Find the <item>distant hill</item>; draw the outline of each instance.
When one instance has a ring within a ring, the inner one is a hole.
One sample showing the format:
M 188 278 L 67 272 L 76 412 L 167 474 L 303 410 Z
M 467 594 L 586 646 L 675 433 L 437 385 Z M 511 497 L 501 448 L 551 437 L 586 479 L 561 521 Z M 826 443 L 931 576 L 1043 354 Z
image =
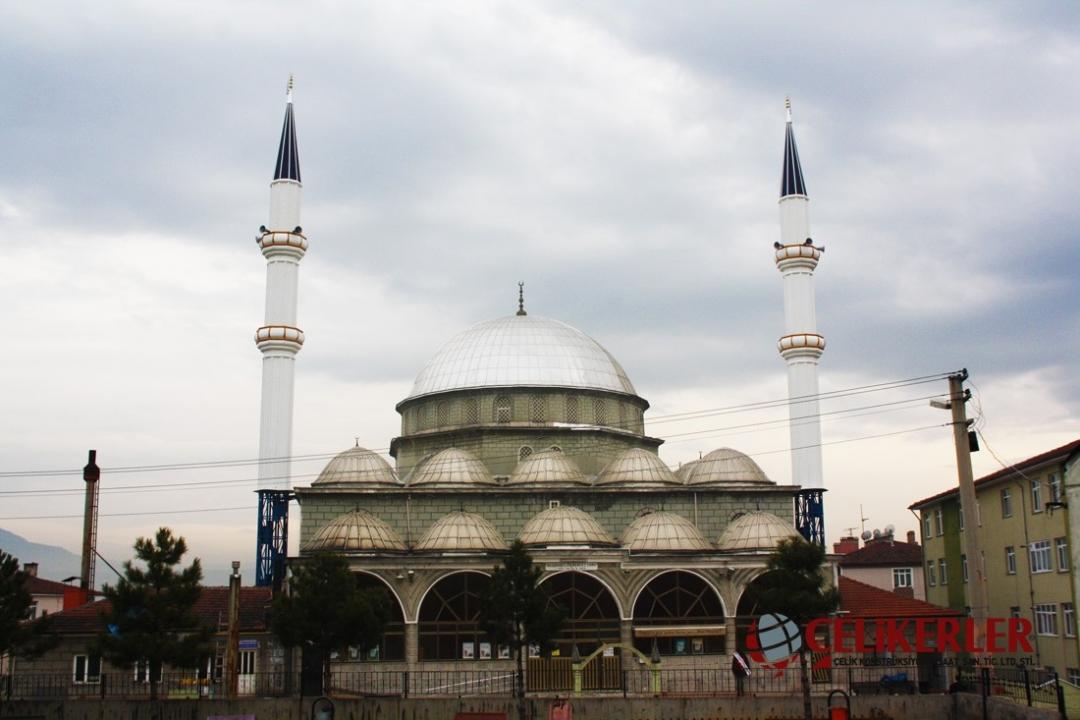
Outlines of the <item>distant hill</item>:
M 21 564 L 36 561 L 39 565 L 38 573 L 40 577 L 59 581 L 72 576 L 81 575 L 81 559 L 79 555 L 62 547 L 32 542 L 14 533 L 0 529 L 0 549 L 18 558 Z

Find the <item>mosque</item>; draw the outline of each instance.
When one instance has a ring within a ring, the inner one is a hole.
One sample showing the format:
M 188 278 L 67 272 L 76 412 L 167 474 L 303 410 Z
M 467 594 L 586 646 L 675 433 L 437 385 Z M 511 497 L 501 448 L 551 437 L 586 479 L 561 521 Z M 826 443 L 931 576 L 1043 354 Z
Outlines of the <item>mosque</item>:
M 661 658 L 667 667 L 715 666 L 735 643 L 746 590 L 764 570 L 767 556 L 781 538 L 800 536 L 823 543 L 820 431 L 817 421 L 817 364 L 825 345 L 814 318 L 813 271 L 823 252 L 809 239 L 808 203 L 788 110 L 780 205 L 781 231 L 773 257 L 784 278 L 786 329 L 778 348 L 788 365 L 794 485 L 777 484 L 747 454 L 721 447 L 673 471 L 657 455 L 663 440 L 646 433 L 648 404 L 619 362 L 595 339 L 568 324 L 531 313 L 520 292 L 516 312 L 466 328 L 444 344 L 419 371 L 409 394 L 396 405 L 402 423 L 387 458 L 357 445 L 335 456 L 309 487 L 286 486 L 291 448 L 294 363 L 305 337 L 295 321 L 298 269 L 309 243 L 300 225 L 300 174 L 291 88 L 271 191 L 271 216 L 256 238 L 268 263 L 266 320 L 255 336 L 264 361 L 260 447 L 259 584 L 280 583 L 287 565 L 319 552 L 343 554 L 366 585 L 383 588 L 391 598 L 395 617 L 379 648 L 339 658 L 344 663 L 379 663 L 377 670 L 490 669 L 508 666 L 509 650 L 492 644 L 478 624 L 478 599 L 491 571 L 512 542 L 520 538 L 543 573 L 543 588 L 567 616 L 552 658 L 530 658 L 530 663 L 557 663 L 598 653 L 594 686 L 638 658 Z M 289 502 L 295 498 L 302 510 L 299 558 L 286 558 Z

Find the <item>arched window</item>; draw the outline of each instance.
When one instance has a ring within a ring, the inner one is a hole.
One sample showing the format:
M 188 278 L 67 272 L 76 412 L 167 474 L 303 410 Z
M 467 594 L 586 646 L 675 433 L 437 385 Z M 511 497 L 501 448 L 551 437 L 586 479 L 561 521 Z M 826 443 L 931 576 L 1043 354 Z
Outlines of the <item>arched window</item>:
M 593 405 L 594 425 L 606 425 L 607 421 L 606 414 L 606 404 L 604 398 L 600 397 L 593 397 Z
M 524 460 L 533 454 L 533 448 L 529 446 L 522 446 L 519 450 L 518 456 L 519 462 Z
M 533 395 L 531 399 L 531 420 L 533 423 L 540 424 L 545 422 L 546 408 L 546 399 L 541 395 Z
M 449 426 L 450 420 L 449 403 L 446 401 L 440 401 L 436 407 L 436 426 L 441 428 Z
M 573 424 L 577 424 L 579 421 L 579 402 L 577 396 L 567 395 L 565 398 L 565 412 L 566 422 Z
M 561 657 L 571 657 L 575 643 L 582 657 L 597 649 L 602 643 L 618 643 L 620 639 L 620 623 L 618 606 L 610 591 L 596 579 L 583 573 L 565 572 L 551 577 L 543 582 L 542 586 L 549 597 L 549 603 L 558 606 L 564 614 L 563 626 L 554 642 Z
M 563 452 L 562 448 L 560 446 L 556 445 L 552 445 L 549 449 L 553 452 L 557 452 L 559 453 Z
M 621 429 L 629 429 L 627 421 L 625 403 L 621 402 L 617 402 L 618 412 L 618 427 Z
M 510 423 L 512 419 L 512 402 L 509 396 L 502 395 L 497 397 L 495 401 L 494 414 L 495 423 Z
M 680 571 L 664 573 L 650 581 L 640 593 L 634 607 L 634 645 L 643 652 L 650 653 L 655 642 L 660 655 L 719 654 L 724 652 L 725 619 L 723 605 L 715 590 L 697 575 Z M 672 628 L 678 628 L 681 634 L 673 635 Z
M 400 604 L 387 585 L 380 579 L 366 573 L 356 573 L 358 587 L 364 590 L 371 590 L 385 595 L 387 607 L 390 608 L 390 618 L 386 626 L 384 635 L 378 645 L 362 653 L 358 649 L 350 648 L 348 654 L 349 660 L 370 661 L 400 661 L 405 659 L 404 620 Z
M 442 660 L 481 659 L 481 643 L 487 643 L 487 659 L 497 656 L 490 639 L 480 628 L 479 620 L 480 595 L 490 582 L 488 576 L 471 572 L 459 572 L 450 575 L 437 582 L 429 591 L 422 602 L 419 613 L 419 660 L 424 661 Z
M 480 414 L 478 401 L 474 398 L 470 398 L 465 401 L 464 412 L 464 421 L 466 425 L 476 425 L 480 423 Z

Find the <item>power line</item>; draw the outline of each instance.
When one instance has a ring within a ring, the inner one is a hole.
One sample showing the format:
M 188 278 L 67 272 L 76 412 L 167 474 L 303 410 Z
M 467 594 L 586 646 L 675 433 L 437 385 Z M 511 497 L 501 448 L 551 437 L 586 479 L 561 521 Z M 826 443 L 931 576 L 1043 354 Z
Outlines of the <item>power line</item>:
M 173 514 L 183 514 L 236 511 L 252 511 L 251 505 L 241 507 L 217 508 L 208 508 L 181 510 L 165 510 L 134 512 L 108 513 L 100 515 L 100 517 L 116 517 Z M 24 520 L 65 519 L 82 518 L 83 514 L 70 514 L 65 515 L 21 516 L 14 516 L 0 517 L 1 521 Z

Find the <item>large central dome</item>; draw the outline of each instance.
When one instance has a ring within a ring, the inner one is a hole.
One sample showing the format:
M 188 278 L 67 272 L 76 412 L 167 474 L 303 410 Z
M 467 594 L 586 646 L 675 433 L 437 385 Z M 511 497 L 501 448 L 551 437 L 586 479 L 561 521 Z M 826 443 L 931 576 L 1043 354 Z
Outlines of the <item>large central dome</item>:
M 417 376 L 409 398 L 453 390 L 484 387 L 521 386 L 561 387 L 603 390 L 636 395 L 636 391 L 622 367 L 601 345 L 580 330 L 559 321 L 530 315 L 511 315 L 478 324 L 459 334 L 444 345 Z

